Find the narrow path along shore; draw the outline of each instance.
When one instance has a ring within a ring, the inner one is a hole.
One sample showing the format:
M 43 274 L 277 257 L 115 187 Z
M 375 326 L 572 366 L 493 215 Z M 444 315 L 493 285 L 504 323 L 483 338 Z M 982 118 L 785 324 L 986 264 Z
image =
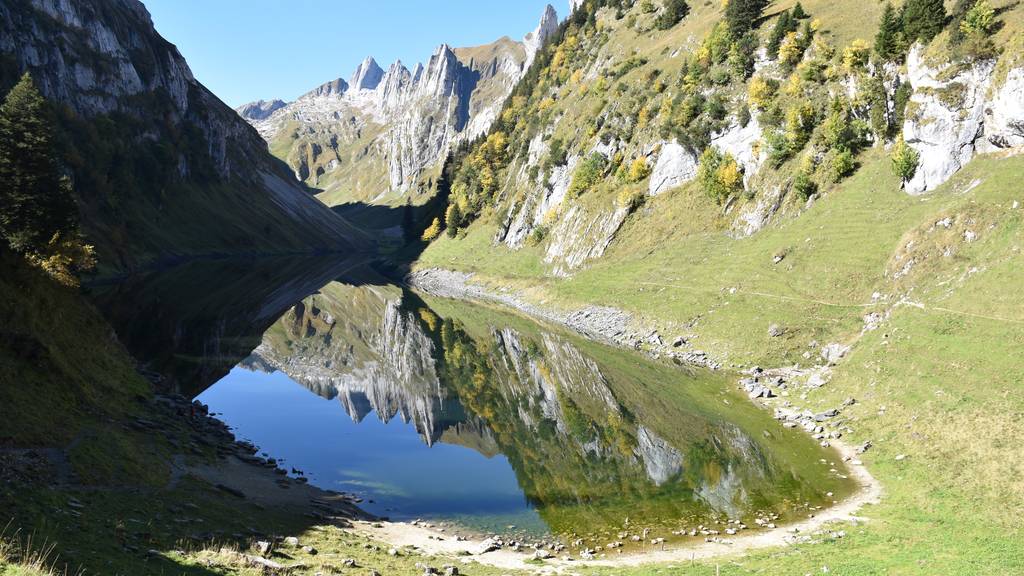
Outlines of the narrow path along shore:
M 741 554 L 758 549 L 791 545 L 827 531 L 835 523 L 867 521 L 860 513 L 863 507 L 879 503 L 883 489 L 858 458 L 861 451 L 833 437 L 827 442 L 842 458 L 850 477 L 859 487 L 850 496 L 830 507 L 816 512 L 809 518 L 772 529 L 752 529 L 731 536 L 710 538 L 706 541 L 661 545 L 656 549 L 611 555 L 610 551 L 597 551 L 597 558 L 582 560 L 578 556 L 554 555 L 538 567 L 532 549 L 522 553 L 501 547 L 490 551 L 489 541 L 477 539 L 461 540 L 432 527 L 420 524 L 388 522 L 356 522 L 355 529 L 361 533 L 387 542 L 396 547 L 411 546 L 424 553 L 434 555 L 460 555 L 467 562 L 473 561 L 505 569 L 539 570 L 556 573 L 585 566 L 618 567 L 681 562 Z M 472 282 L 471 274 L 431 268 L 413 273 L 407 279 L 410 286 L 435 296 L 507 305 L 530 316 L 563 325 L 587 337 L 610 343 L 633 347 L 629 324 L 632 320 L 628 314 L 611 308 L 591 307 L 567 313 L 529 303 L 513 292 L 495 292 Z M 778 407 L 758 400 L 752 395 L 750 400 L 763 409 L 773 409 Z M 701 354 L 708 364 L 717 369 L 714 361 Z
M 733 536 L 717 537 L 711 542 L 682 543 L 639 552 L 617 554 L 607 551 L 606 556 L 588 560 L 579 559 L 578 555 L 553 555 L 539 566 L 531 548 L 518 552 L 508 548 L 500 548 L 484 552 L 490 548 L 488 541 L 479 539 L 460 540 L 441 530 L 418 523 L 353 521 L 353 530 L 363 535 L 386 542 L 397 549 L 410 546 L 427 555 L 458 556 L 465 562 L 475 562 L 503 569 L 538 571 L 557 573 L 581 567 L 622 567 L 649 564 L 668 564 L 742 554 L 759 549 L 786 546 L 804 541 L 803 538 L 828 530 L 832 523 L 861 522 L 868 520 L 858 514 L 864 506 L 879 503 L 882 493 L 881 485 L 856 458 L 856 449 L 839 442 L 833 442 L 832 446 L 846 459 L 851 478 L 859 485 L 858 490 L 848 498 L 828 508 L 819 511 L 811 518 L 772 529 L 752 529 Z

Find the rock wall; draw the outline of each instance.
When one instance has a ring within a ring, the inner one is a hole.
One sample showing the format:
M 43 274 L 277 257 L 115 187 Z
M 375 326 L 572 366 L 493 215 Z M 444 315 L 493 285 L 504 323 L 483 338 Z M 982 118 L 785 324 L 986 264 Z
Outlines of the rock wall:
M 697 155 L 674 140 L 670 142 L 663 142 L 655 165 L 650 178 L 648 195 L 655 196 L 667 190 L 674 188 L 694 179 L 697 175 L 698 161 Z
M 915 195 L 931 191 L 943 183 L 964 166 L 978 153 L 1024 145 L 1024 67 L 1009 70 L 1002 85 L 993 86 L 993 74 L 997 62 L 988 60 L 957 68 L 957 63 L 934 68 L 925 63 L 922 46 L 914 45 L 907 59 L 908 79 L 914 91 L 909 103 L 903 130 L 905 141 L 921 155 L 919 165 L 913 178 L 904 185 L 907 192 Z
M 250 103 L 238 109 L 273 147 L 290 146 L 291 151 L 286 159 L 299 179 L 333 192 L 357 187 L 358 172 L 383 168 L 379 183 L 388 190 L 364 191 L 376 197 L 387 191 L 407 193 L 426 170 L 438 166 L 453 145 L 486 132 L 500 111 L 503 102 L 549 36 L 557 30 L 558 18 L 554 8 L 547 6 L 536 29 L 519 42 L 504 38 L 492 44 L 469 48 L 454 48 L 442 43 L 424 66 L 419 64 L 411 71 L 399 61 L 391 65 L 385 73 L 371 57 L 362 62 L 347 82 L 340 79 L 321 86 L 263 119 L 244 113 L 254 107 Z M 312 154 L 298 153 L 314 144 L 320 148 Z
M 360 234 L 295 184 L 255 131 L 196 80 L 178 50 L 155 31 L 149 14 L 138 0 L 111 0 L 97 3 L 84 0 L 29 0 L 0 3 L 0 56 L 14 65 L 3 70 L 4 74 L 28 71 L 45 98 L 64 106 L 58 116 L 65 127 L 82 135 L 103 134 L 95 145 L 75 140 L 66 144 L 83 147 L 70 168 L 83 204 L 83 224 L 105 267 L 128 267 L 170 254 L 271 250 L 304 250 L 349 247 Z M 131 181 L 119 183 L 112 192 L 104 190 L 89 171 L 123 169 L 140 165 Z M 103 121 L 91 132 L 84 126 Z M 0 82 L 9 83 L 17 78 L 3 77 Z M 267 105 L 257 105 L 253 110 L 265 110 Z

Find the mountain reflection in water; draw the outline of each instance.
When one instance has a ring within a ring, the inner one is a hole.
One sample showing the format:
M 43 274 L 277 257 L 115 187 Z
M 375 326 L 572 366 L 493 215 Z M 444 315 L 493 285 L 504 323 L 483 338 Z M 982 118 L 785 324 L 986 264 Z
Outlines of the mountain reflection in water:
M 307 471 L 313 484 L 360 493 L 370 511 L 398 518 L 427 517 L 453 520 L 492 531 L 511 524 L 536 532 L 614 535 L 628 524 L 676 530 L 726 519 L 789 518 L 851 489 L 819 461 L 831 456 L 801 433 L 783 428 L 734 392 L 728 378 L 714 373 L 685 371 L 490 308 L 420 296 L 388 283 L 366 267 L 338 262 L 331 266 L 299 266 L 284 282 L 250 268 L 241 279 L 219 269 L 211 286 L 199 278 L 213 271 L 190 271 L 192 278 L 144 282 L 97 295 L 133 328 L 119 333 L 133 351 L 181 389 L 197 394 L 218 380 L 201 398 L 243 435 L 290 464 Z M 205 285 L 202 296 L 172 297 L 178 289 Z M 299 391 L 294 382 L 323 399 Z M 132 318 L 132 305 L 144 318 Z

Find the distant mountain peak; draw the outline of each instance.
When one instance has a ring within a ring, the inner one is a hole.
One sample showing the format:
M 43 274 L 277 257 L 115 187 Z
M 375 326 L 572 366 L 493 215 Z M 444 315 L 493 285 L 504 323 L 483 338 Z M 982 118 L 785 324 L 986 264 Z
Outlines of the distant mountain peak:
M 384 75 L 384 71 L 373 58 L 368 56 L 363 62 L 361 62 L 352 75 L 349 82 L 350 88 L 354 90 L 373 90 L 379 85 Z
M 280 99 L 266 100 L 256 100 L 235 108 L 236 112 L 246 120 L 263 120 L 270 117 L 275 111 L 284 107 L 288 104 Z
M 339 78 L 323 84 L 305 95 L 303 97 L 322 97 L 333 96 L 338 97 L 344 94 L 348 91 L 349 87 L 348 83 L 342 78 Z
M 527 53 L 527 59 L 523 69 L 530 67 L 537 53 L 551 35 L 558 29 L 559 23 L 557 12 L 553 6 L 548 4 L 543 13 L 536 29 L 528 33 L 522 41 Z
M 383 70 L 371 56 L 362 61 L 346 84 L 341 78 L 323 85 L 266 119 L 249 118 L 266 140 L 283 143 L 275 149 L 291 148 L 282 158 L 290 164 L 298 178 L 323 189 L 328 202 L 357 198 L 375 201 L 390 193 L 402 195 L 421 187 L 417 182 L 426 170 L 444 159 L 451 145 L 486 133 L 498 115 L 504 99 L 530 66 L 543 45 L 559 28 L 558 14 L 550 4 L 543 11 L 535 29 L 518 42 L 506 36 L 486 45 L 456 48 L 447 43 L 438 44 L 426 61 L 416 63 L 411 72 L 399 59 Z M 297 133 L 294 122 L 303 125 Z

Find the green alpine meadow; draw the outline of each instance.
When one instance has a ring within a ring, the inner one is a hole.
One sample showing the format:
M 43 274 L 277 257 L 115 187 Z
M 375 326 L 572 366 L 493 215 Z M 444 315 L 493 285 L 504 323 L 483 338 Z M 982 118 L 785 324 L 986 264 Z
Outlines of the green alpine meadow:
M 1024 7 L 1015 0 L 527 0 L 517 2 L 237 3 L 194 0 L 0 0 L 0 576 L 272 575 L 455 576 L 1024 575 L 1024 82 Z

